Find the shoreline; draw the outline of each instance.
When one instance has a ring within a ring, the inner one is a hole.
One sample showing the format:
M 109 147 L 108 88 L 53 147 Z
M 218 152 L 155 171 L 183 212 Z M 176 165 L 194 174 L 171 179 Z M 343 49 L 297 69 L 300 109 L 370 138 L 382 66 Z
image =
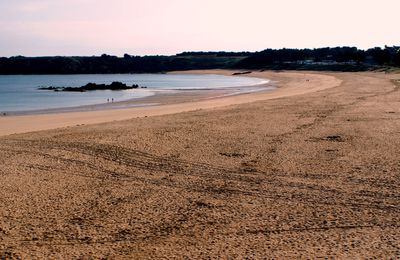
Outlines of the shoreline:
M 107 96 L 103 95 L 105 91 L 88 91 L 95 94 L 89 99 L 78 97 L 77 102 L 72 100 L 67 95 L 65 98 L 70 101 L 66 103 L 52 103 L 48 104 L 43 99 L 40 106 L 32 106 L 28 101 L 28 106 L 22 106 L 14 107 L 12 106 L 7 108 L 7 101 L 5 107 L 0 106 L 0 116 L 8 116 L 31 115 L 76 112 L 94 111 L 121 108 L 132 108 L 153 105 L 164 105 L 163 98 L 166 95 L 172 95 L 178 98 L 186 92 L 191 93 L 199 100 L 203 97 L 218 96 L 222 94 L 230 95 L 235 94 L 240 94 L 255 91 L 251 89 L 266 87 L 270 80 L 259 79 L 249 80 L 249 77 L 242 77 L 231 75 L 219 75 L 206 73 L 208 74 L 203 76 L 219 76 L 228 77 L 232 79 L 244 79 L 244 82 L 232 84 L 227 83 L 221 85 L 209 86 L 198 84 L 197 79 L 193 79 L 186 82 L 186 87 L 183 88 L 178 85 L 174 86 L 158 86 L 142 87 L 125 91 L 114 91 L 108 90 Z M 101 74 L 101 76 L 110 77 L 115 77 L 106 79 L 113 82 L 120 80 L 125 81 L 132 80 L 131 75 L 133 74 Z M 173 82 L 175 76 L 192 76 L 196 77 L 200 76 L 195 74 L 189 75 L 186 73 L 176 74 L 170 73 Z M 161 80 L 156 77 L 160 74 L 143 74 L 156 81 Z M 90 79 L 91 74 L 79 76 L 89 77 L 86 81 L 96 81 L 96 79 Z M 148 84 L 142 80 L 139 76 L 139 83 L 144 86 Z M 63 83 L 68 87 L 73 87 L 75 84 Z M 46 76 L 51 77 L 55 75 L 36 75 L 41 77 Z M 68 80 L 68 76 L 74 77 L 77 75 L 64 75 Z M 49 89 L 46 91 L 54 91 L 54 89 Z M 38 87 L 39 90 L 44 87 Z M 102 81 L 101 77 L 98 80 Z M 69 79 L 74 81 L 74 78 Z M 13 80 L 19 80 L 18 78 Z M 207 84 L 205 80 L 204 84 Z M 41 85 L 41 83 L 36 84 Z
M 224 97 L 240 95 L 257 92 L 276 90 L 274 86 L 268 83 L 262 83 L 255 85 L 247 85 L 235 87 L 224 87 L 212 89 L 178 89 L 152 90 L 153 94 L 151 95 L 139 98 L 134 98 L 106 103 L 102 103 L 87 105 L 43 109 L 19 111 L 5 111 L 0 113 L 0 117 L 7 117 L 36 115 L 57 114 L 61 114 L 77 112 L 83 112 L 102 111 L 120 109 L 126 109 L 164 105 L 168 104 L 190 102 L 192 100 L 198 101 Z M 183 101 L 177 102 L 173 99 L 180 99 L 184 97 Z M 248 88 L 254 88 L 252 89 L 245 90 Z
M 276 92 L 251 94 L 216 100 L 200 105 L 210 109 L 160 116 L 43 131 L 0 137 L 0 172 L 4 184 L 0 192 L 2 200 L 0 231 L 2 238 L 0 253 L 23 259 L 37 258 L 63 259 L 86 258 L 103 259 L 181 258 L 198 259 L 209 257 L 262 259 L 267 255 L 275 259 L 332 257 L 341 259 L 398 258 L 400 230 L 398 222 L 400 206 L 399 150 L 400 144 L 400 74 L 368 73 L 347 73 L 303 74 L 264 72 L 264 76 L 273 79 L 280 88 Z M 126 112 L 106 112 L 117 118 Z M 57 116 L 52 121 L 68 120 L 65 115 Z M 190 107 L 175 107 L 177 111 L 194 108 Z M 93 113 L 104 121 L 104 113 Z M 164 107 L 159 113 L 167 113 Z
M 262 79 L 267 79 L 276 84 L 276 89 L 272 91 L 265 91 L 250 93 L 200 100 L 193 99 L 193 97 L 185 97 L 184 100 L 176 100 L 176 96 L 171 98 L 166 104 L 143 107 L 125 108 L 120 108 L 104 110 L 69 112 L 34 115 L 4 116 L 0 117 L 0 136 L 53 129 L 81 125 L 94 124 L 125 120 L 140 117 L 156 116 L 183 112 L 187 112 L 202 109 L 212 109 L 263 100 L 279 98 L 308 93 L 340 85 L 341 81 L 333 76 L 320 73 L 300 72 L 254 72 L 250 74 L 242 75 L 248 77 L 256 77 Z M 170 74 L 205 74 L 230 75 L 238 71 L 224 70 L 196 70 L 192 71 L 181 71 L 173 72 Z

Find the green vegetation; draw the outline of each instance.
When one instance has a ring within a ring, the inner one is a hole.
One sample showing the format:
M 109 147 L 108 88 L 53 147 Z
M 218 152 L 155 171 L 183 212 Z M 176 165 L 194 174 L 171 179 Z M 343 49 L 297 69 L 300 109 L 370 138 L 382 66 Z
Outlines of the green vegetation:
M 264 69 L 281 70 L 319 70 L 342 71 L 360 71 L 382 69 L 389 67 L 400 67 L 400 47 L 386 47 L 382 49 L 378 47 L 367 50 L 360 50 L 354 47 L 345 47 L 310 49 L 267 49 L 263 51 L 254 53 L 248 52 L 186 52 L 172 56 L 133 56 L 126 54 L 122 57 L 106 55 L 87 57 L 25 57 L 19 56 L 7 58 L 0 58 L 0 74 L 75 74 L 106 73 L 155 73 L 181 70 L 204 69 L 227 69 L 260 70 Z
M 239 62 L 235 67 L 250 69 L 275 69 L 298 70 L 322 70 L 345 71 L 361 71 L 382 68 L 382 66 L 396 66 L 400 67 L 400 47 L 386 47 L 383 49 L 378 47 L 366 50 L 360 50 L 354 47 L 318 48 L 320 49 L 283 49 L 277 50 L 269 49 L 255 53 Z

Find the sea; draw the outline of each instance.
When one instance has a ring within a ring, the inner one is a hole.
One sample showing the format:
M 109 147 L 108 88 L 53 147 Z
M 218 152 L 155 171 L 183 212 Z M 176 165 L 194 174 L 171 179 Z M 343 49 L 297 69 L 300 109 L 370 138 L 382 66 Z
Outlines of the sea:
M 232 90 L 229 94 L 235 94 L 258 91 L 261 90 L 260 86 L 267 84 L 269 80 L 251 77 L 214 75 L 212 74 L 202 75 L 180 74 L 86 74 L 84 75 L 0 75 L 0 111 L 1 115 L 14 112 L 29 111 L 35 111 L 64 108 L 74 108 L 91 105 L 105 104 L 108 101 L 114 100 L 114 102 L 145 98 L 157 94 L 184 91 L 197 91 L 219 89 L 228 89 Z M 39 90 L 39 87 L 79 87 L 85 85 L 90 82 L 100 84 L 109 84 L 115 81 L 119 81 L 128 85 L 136 84 L 145 88 L 117 91 L 102 90 L 98 91 L 76 92 L 57 92 L 49 90 Z

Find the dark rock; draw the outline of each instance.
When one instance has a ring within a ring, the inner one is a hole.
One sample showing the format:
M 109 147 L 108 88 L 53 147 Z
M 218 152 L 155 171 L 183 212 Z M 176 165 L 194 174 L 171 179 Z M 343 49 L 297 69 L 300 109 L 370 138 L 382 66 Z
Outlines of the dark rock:
M 241 75 L 250 74 L 253 72 L 249 71 L 244 71 L 246 72 L 238 72 L 231 74 L 235 76 L 236 75 Z
M 121 82 L 112 82 L 111 84 L 107 85 L 108 84 L 103 84 L 89 83 L 83 86 L 79 87 L 52 87 L 54 86 L 46 87 L 40 87 L 37 89 L 42 90 L 52 90 L 54 91 L 77 92 L 93 91 L 98 90 L 110 90 L 114 91 L 121 90 L 126 90 L 139 88 L 139 85 L 135 84 L 134 83 L 131 87 Z

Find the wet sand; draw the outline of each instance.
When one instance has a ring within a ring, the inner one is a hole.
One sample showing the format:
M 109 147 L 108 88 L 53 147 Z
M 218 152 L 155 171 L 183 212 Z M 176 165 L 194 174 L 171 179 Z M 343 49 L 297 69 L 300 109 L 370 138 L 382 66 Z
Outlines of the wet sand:
M 160 104 L 151 106 L 117 109 L 108 109 L 93 111 L 86 111 L 18 116 L 4 116 L 0 117 L 0 136 L 5 135 L 74 126 L 100 123 L 123 120 L 134 118 L 161 115 L 204 109 L 208 109 L 269 99 L 301 94 L 339 85 L 341 81 L 331 76 L 301 73 L 286 73 L 274 74 L 263 72 L 265 73 L 254 73 L 250 75 L 260 78 L 266 78 L 282 82 L 277 90 L 270 91 L 270 90 L 231 96 L 223 96 L 227 90 L 210 91 L 205 94 L 197 92 L 180 93 L 177 95 L 157 95 L 138 102 L 144 102 L 150 104 Z M 194 74 L 199 73 L 203 74 L 208 73 L 215 74 L 232 75 L 231 71 L 212 70 L 208 71 L 198 71 L 176 72 L 181 74 L 186 73 Z M 121 106 L 138 105 L 137 101 L 120 102 Z M 223 97 L 214 98 L 215 95 Z
M 341 259 L 368 258 L 400 258 L 400 151 L 400 93 L 399 74 L 367 73 L 326 73 L 258 72 L 248 76 L 266 77 L 275 81 L 279 89 L 274 91 L 162 106 L 156 109 L 137 112 L 133 109 L 72 113 L 34 117 L 0 118 L 0 171 L 2 188 L 0 192 L 0 257 L 86 259 L 204 258 L 304 258 L 333 257 Z M 50 130 L 13 135 L 6 134 L 42 129 Z M 98 124 L 51 129 L 72 124 Z M 232 73 L 224 70 L 212 73 Z

